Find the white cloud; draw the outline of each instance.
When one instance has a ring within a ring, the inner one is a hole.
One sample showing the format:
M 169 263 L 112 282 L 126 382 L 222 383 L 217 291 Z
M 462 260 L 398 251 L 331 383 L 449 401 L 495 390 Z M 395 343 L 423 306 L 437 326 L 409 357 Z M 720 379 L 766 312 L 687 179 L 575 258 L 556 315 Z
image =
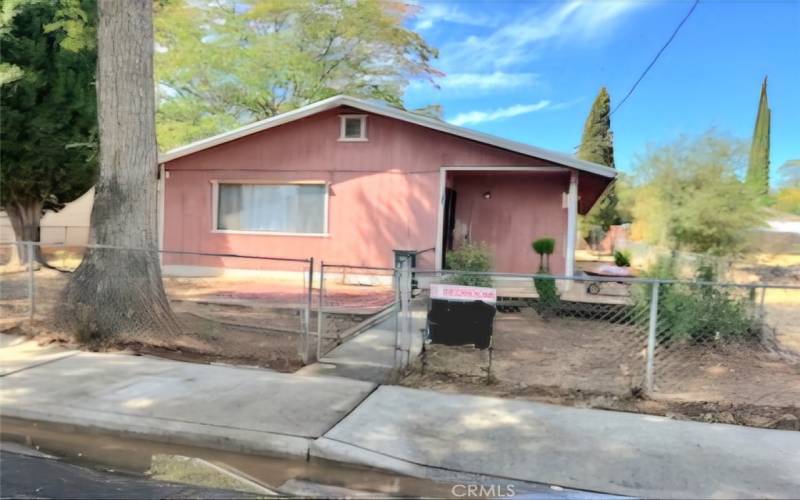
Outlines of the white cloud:
M 459 89 L 486 90 L 507 89 L 533 85 L 537 83 L 538 75 L 534 73 L 508 73 L 500 71 L 496 71 L 491 73 L 457 73 L 449 74 L 439 81 L 440 86 L 445 89 Z
M 480 92 L 509 90 L 524 87 L 532 87 L 539 84 L 539 75 L 535 73 L 523 72 L 510 72 L 497 71 L 484 73 L 456 73 L 448 74 L 435 80 L 441 90 L 461 93 L 466 92 L 473 94 Z M 431 89 L 429 83 L 416 80 L 411 82 L 411 88 L 417 91 L 427 91 Z
M 489 19 L 485 16 L 468 14 L 455 5 L 439 3 L 432 4 L 420 4 L 420 11 L 416 18 L 415 30 L 420 31 L 429 29 L 439 22 L 446 22 L 456 24 L 478 26 L 483 26 L 491 24 Z
M 542 100 L 534 104 L 517 104 L 509 107 L 501 108 L 490 111 L 472 111 L 464 113 L 460 113 L 451 119 L 447 120 L 450 123 L 459 126 L 470 124 L 476 124 L 494 121 L 530 113 L 542 110 L 550 106 L 550 101 L 546 100 Z
M 579 40 L 583 41 L 596 39 L 612 31 L 614 22 L 642 4 L 634 0 L 618 0 L 611 2 L 573 0 L 568 3 L 535 7 L 519 14 L 513 22 L 507 23 L 485 36 L 473 35 L 459 42 L 445 45 L 442 49 L 442 61 L 445 69 L 462 68 L 502 68 L 534 58 L 544 48 L 543 43 L 548 41 Z

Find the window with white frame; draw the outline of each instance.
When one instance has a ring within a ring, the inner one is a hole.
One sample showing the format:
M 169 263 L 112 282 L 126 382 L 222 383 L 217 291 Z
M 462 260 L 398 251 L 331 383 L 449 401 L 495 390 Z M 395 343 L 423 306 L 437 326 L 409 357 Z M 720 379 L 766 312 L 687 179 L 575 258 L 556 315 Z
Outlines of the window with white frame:
M 340 115 L 341 122 L 340 137 L 340 141 L 367 141 L 366 130 L 366 115 Z
M 327 215 L 327 186 L 323 183 L 282 184 L 233 183 L 221 182 L 216 184 L 216 230 L 223 231 L 265 232 L 307 234 L 324 234 L 327 229 L 326 219 Z

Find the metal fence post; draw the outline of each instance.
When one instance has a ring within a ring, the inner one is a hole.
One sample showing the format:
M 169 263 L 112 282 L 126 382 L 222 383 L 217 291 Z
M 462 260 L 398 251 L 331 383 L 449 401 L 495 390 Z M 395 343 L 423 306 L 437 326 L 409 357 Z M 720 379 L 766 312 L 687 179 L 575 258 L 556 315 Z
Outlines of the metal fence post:
M 314 261 L 313 257 L 309 259 L 309 271 L 308 278 L 307 299 L 304 314 L 304 336 L 302 344 L 303 348 L 302 357 L 303 364 L 307 364 L 308 360 L 308 353 L 310 345 L 310 314 L 312 306 L 313 283 Z
M 400 349 L 400 317 L 402 308 L 400 286 L 401 279 L 400 278 L 400 268 L 395 266 L 393 274 L 393 289 L 395 297 L 394 332 L 395 337 L 394 342 L 394 358 L 393 367 L 398 369 L 398 353 Z
M 28 282 L 29 304 L 29 320 L 33 320 L 35 315 L 36 300 L 35 297 L 35 276 L 34 272 L 35 270 L 34 245 L 32 241 L 28 241 L 26 244 L 26 256 L 28 263 Z
M 653 392 L 654 382 L 654 359 L 656 343 L 656 338 L 658 314 L 658 301 L 660 281 L 655 281 L 652 286 L 651 291 L 651 296 L 649 316 L 649 322 L 646 365 L 645 388 L 645 392 L 650 395 Z
M 324 286 L 325 282 L 324 275 L 324 270 L 325 266 L 324 261 L 320 261 L 320 284 L 318 296 L 319 301 L 318 305 L 317 320 L 317 340 L 316 353 L 317 361 L 321 360 L 322 354 L 321 355 L 322 346 L 322 339 L 324 332 L 325 325 L 324 324 L 324 313 L 323 309 L 324 297 Z
M 410 350 L 412 342 L 412 329 L 411 324 L 412 320 L 411 309 L 411 287 L 412 283 L 411 272 L 411 259 L 405 258 L 401 263 L 401 284 L 400 289 L 403 315 L 401 324 L 402 326 L 402 333 L 400 343 L 401 368 L 405 368 L 410 360 Z

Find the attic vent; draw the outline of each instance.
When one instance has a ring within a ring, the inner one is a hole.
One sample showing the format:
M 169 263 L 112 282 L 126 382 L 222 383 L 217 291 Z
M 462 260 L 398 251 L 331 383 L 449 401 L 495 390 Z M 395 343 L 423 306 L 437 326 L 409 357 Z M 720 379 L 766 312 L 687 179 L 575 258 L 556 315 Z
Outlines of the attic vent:
M 366 119 L 367 115 L 340 115 L 341 122 L 340 135 L 339 141 L 367 141 L 366 130 Z

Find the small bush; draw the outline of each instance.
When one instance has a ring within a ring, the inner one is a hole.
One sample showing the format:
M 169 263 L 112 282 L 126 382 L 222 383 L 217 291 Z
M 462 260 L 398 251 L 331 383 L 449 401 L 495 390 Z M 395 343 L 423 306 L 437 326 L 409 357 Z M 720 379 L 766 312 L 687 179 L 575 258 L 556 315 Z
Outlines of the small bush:
M 534 283 L 538 298 L 533 304 L 534 309 L 542 316 L 547 318 L 557 313 L 560 306 L 560 296 L 557 289 L 555 279 L 551 278 L 534 278 Z
M 614 251 L 614 262 L 616 266 L 621 267 L 630 267 L 631 265 L 630 257 L 630 252 L 626 251 Z
M 751 312 L 751 305 L 747 298 L 734 298 L 729 291 L 718 287 L 704 285 L 675 284 L 671 285 L 663 285 L 659 295 L 658 315 L 660 328 L 665 329 L 660 341 L 688 340 L 700 342 L 743 340 L 757 338 L 760 333 L 755 317 Z
M 747 297 L 736 297 L 731 289 L 710 285 L 700 285 L 688 283 L 676 283 L 674 284 L 661 284 L 659 288 L 658 307 L 659 342 L 669 342 L 687 340 L 699 343 L 718 341 L 748 340 L 758 338 L 760 331 L 757 319 L 752 311 L 752 301 Z M 658 260 L 645 274 L 650 277 L 661 279 L 674 279 L 676 275 L 674 259 L 667 258 Z M 714 277 L 713 268 L 702 262 L 696 273 L 696 278 L 701 281 L 713 281 Z M 637 298 L 637 307 L 648 308 L 651 294 L 651 287 L 647 286 Z
M 542 238 L 537 240 L 532 243 L 532 247 L 537 254 L 541 255 L 549 255 L 553 253 L 555 246 L 555 240 L 552 238 Z
M 549 272 L 549 257 L 553 252 L 555 248 L 555 239 L 551 238 L 541 238 L 533 242 L 532 245 L 533 250 L 539 255 L 540 261 L 539 272 Z
M 468 243 L 456 250 L 448 252 L 446 256 L 446 264 L 449 269 L 457 271 L 482 272 L 489 272 L 491 268 L 491 252 L 485 245 Z M 452 281 L 457 284 L 469 286 L 475 286 L 492 287 L 492 282 L 491 277 L 481 275 L 455 274 Z

